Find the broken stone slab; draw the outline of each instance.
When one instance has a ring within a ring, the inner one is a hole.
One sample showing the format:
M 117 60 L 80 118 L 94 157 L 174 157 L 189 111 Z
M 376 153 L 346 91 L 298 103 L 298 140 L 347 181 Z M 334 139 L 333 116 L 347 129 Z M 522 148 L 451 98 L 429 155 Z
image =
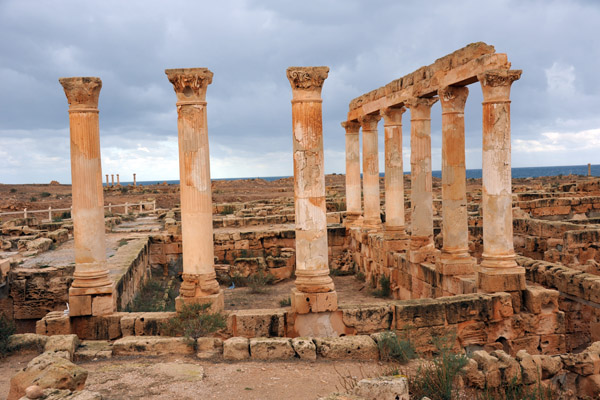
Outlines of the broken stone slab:
M 293 358 L 295 356 L 295 352 L 292 346 L 290 338 L 252 338 L 250 341 L 250 355 L 252 359 L 261 360 L 285 360 Z
M 86 390 L 76 391 L 65 390 L 55 389 L 49 389 L 41 390 L 40 388 L 41 393 L 38 393 L 36 388 L 36 392 L 30 396 L 25 396 L 20 399 L 21 400 L 41 399 L 48 400 L 101 400 L 103 399 L 100 393 Z
M 112 345 L 109 341 L 103 340 L 85 340 L 81 341 L 80 345 L 75 352 L 73 357 L 75 361 L 87 361 L 99 359 L 107 359 L 112 357 Z
M 22 334 L 14 334 L 9 337 L 8 346 L 8 351 L 12 352 L 16 351 L 42 353 L 48 339 L 48 336 L 35 334 L 31 333 L 26 333 Z
M 219 338 L 205 337 L 201 337 L 196 340 L 196 356 L 201 359 L 212 359 L 222 355 L 223 351 L 223 340 Z
M 371 337 L 364 335 L 359 335 L 355 336 L 346 336 L 334 338 L 314 338 L 316 346 L 317 354 L 322 358 L 338 360 L 350 359 L 355 360 L 375 360 L 379 359 L 379 353 L 377 345 Z
M 383 376 L 383 377 L 363 379 L 359 381 L 357 386 L 353 393 L 367 400 L 410 400 L 407 380 L 405 377 L 397 376 Z
M 291 343 L 293 348 L 296 353 L 302 360 L 315 361 L 316 359 L 316 346 L 313 340 L 309 338 L 299 337 L 292 339 Z
M 176 354 L 185 355 L 194 353 L 194 348 L 187 339 L 180 337 L 141 336 L 129 336 L 117 340 L 113 343 L 112 350 L 113 355 L 163 355 Z
M 85 369 L 74 364 L 70 361 L 60 356 L 56 353 L 44 353 L 29 362 L 26 368 L 13 376 L 10 382 L 10 389 L 7 400 L 15 400 L 20 398 L 25 395 L 26 388 L 33 385 L 36 385 L 43 389 L 49 388 L 75 390 L 83 390 L 88 373 Z
M 80 343 L 78 336 L 74 334 L 68 335 L 58 335 L 50 336 L 46 342 L 44 349 L 45 352 L 57 352 L 64 351 L 68 352 L 70 361 L 73 361 L 73 356 Z
M 245 360 L 250 358 L 249 339 L 242 337 L 234 337 L 229 339 L 228 339 L 223 342 L 223 358 L 226 360 Z

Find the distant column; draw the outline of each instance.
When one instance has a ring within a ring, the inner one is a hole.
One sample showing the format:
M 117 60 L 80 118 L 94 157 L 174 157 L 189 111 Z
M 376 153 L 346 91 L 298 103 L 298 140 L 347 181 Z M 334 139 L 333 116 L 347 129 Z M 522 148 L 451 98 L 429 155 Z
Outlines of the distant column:
M 353 121 L 342 122 L 342 126 L 346 132 L 345 138 L 346 144 L 346 218 L 345 222 L 347 226 L 353 226 L 360 218 L 362 213 L 361 196 L 360 158 L 359 134 L 360 128 L 360 123 Z
M 106 187 L 109 187 L 110 186 L 109 181 L 109 177 L 107 173 L 106 176 Z
M 74 279 L 69 292 L 70 315 L 75 316 L 108 314 L 114 311 L 116 304 L 116 298 L 113 293 L 113 282 L 109 279 L 106 264 L 106 249 L 100 148 L 99 131 L 98 99 L 102 84 L 100 78 L 90 77 L 59 78 L 69 103 L 72 189 L 72 215 L 74 227 L 75 266 Z
M 404 104 L 411 110 L 411 230 L 409 260 L 414 263 L 420 263 L 426 261 L 432 261 L 435 257 L 435 248 L 433 238 L 433 208 L 431 154 L 431 108 L 439 98 L 413 98 Z
M 379 175 L 378 146 L 378 139 L 377 124 L 381 117 L 379 114 L 371 114 L 360 117 L 360 122 L 363 132 L 363 178 L 364 210 L 363 227 L 370 229 L 381 229 L 381 224 L 380 194 Z
M 114 179 L 114 174 L 111 174 L 111 186 L 115 186 Z
M 407 108 L 402 107 L 398 108 L 387 108 L 380 111 L 384 121 L 385 149 L 385 223 L 384 228 L 387 239 L 401 239 L 406 236 L 405 231 L 404 187 L 403 155 L 402 154 L 402 117 Z
M 137 186 L 136 177 L 136 173 L 133 173 L 133 185 L 134 187 Z
M 219 287 L 214 268 L 214 251 L 212 217 L 212 201 L 208 134 L 207 130 L 206 97 L 207 86 L 212 82 L 213 73 L 205 68 L 189 68 L 184 69 L 168 69 L 164 71 L 173 85 L 177 98 L 179 149 L 181 205 L 183 261 L 183 282 L 180 288 L 180 295 L 176 300 L 176 309 L 181 312 L 183 304 L 196 303 L 211 303 L 212 310 L 222 310 L 224 306 L 223 290 Z
M 437 265 L 438 271 L 444 275 L 461 275 L 475 273 L 475 259 L 469 255 L 468 222 L 466 188 L 465 143 L 465 130 L 464 109 L 469 91 L 467 87 L 445 87 L 438 90 L 442 111 L 442 217 L 443 247 Z
M 487 72 L 478 76 L 483 91 L 483 144 L 482 187 L 483 239 L 483 249 L 481 267 L 478 273 L 478 289 L 483 292 L 514 291 L 525 289 L 525 270 L 516 264 L 513 242 L 511 168 L 510 103 L 510 89 L 513 81 L 520 79 L 521 70 L 497 70 Z
M 588 163 L 588 174 L 587 174 L 588 176 L 592 176 L 591 173 L 591 163 Z
M 324 164 L 323 148 L 322 109 L 321 88 L 329 72 L 329 67 L 289 67 L 286 73 L 292 88 L 292 110 L 295 210 L 296 274 L 295 287 L 292 291 L 292 311 L 303 315 L 310 312 L 336 311 L 337 307 L 337 295 L 334 289 L 334 284 L 329 274 Z
M 117 178 L 117 186 L 120 186 L 120 179 L 119 174 L 116 174 Z

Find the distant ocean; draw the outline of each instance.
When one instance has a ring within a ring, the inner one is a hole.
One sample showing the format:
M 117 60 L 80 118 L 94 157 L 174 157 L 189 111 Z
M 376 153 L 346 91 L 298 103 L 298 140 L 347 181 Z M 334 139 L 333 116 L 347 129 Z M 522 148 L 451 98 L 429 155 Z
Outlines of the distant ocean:
M 576 165 L 574 166 L 559 166 L 537 167 L 532 167 L 512 168 L 512 178 L 532 178 L 546 176 L 571 175 L 582 175 L 587 176 L 587 165 Z M 288 178 L 291 176 L 271 176 L 269 177 L 253 177 L 235 178 L 213 179 L 214 180 L 226 180 L 249 179 L 262 179 L 268 181 L 273 181 L 284 178 Z M 137 183 L 141 185 L 150 185 L 159 184 L 165 182 L 169 184 L 179 184 L 179 180 L 156 180 L 152 181 L 138 181 Z M 466 177 L 477 179 L 482 177 L 482 169 L 466 169 Z M 592 165 L 591 170 L 592 176 L 600 177 L 600 165 Z M 433 177 L 441 178 L 441 170 L 432 171 Z M 133 184 L 133 182 L 122 182 L 122 185 Z M 384 177 L 384 173 L 380 173 L 380 176 Z

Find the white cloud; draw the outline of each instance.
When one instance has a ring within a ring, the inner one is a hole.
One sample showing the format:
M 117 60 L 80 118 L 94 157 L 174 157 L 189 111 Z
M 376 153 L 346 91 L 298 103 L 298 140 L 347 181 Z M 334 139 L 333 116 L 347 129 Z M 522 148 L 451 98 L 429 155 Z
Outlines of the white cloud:
M 547 91 L 552 94 L 561 95 L 571 95 L 575 93 L 575 67 L 572 65 L 566 65 L 555 61 L 550 68 L 545 69 L 545 72 L 547 84 Z

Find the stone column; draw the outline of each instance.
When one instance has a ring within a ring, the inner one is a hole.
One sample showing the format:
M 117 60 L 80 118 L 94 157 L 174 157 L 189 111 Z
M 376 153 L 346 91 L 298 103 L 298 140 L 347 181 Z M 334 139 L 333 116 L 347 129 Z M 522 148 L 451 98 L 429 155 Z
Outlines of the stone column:
M 588 163 L 588 169 L 587 176 L 589 177 L 593 176 L 591 174 L 591 163 Z
M 474 273 L 476 261 L 469 253 L 468 222 L 466 188 L 465 145 L 465 130 L 464 109 L 469 91 L 467 87 L 446 87 L 438 90 L 442 111 L 442 217 L 443 247 L 437 263 L 438 271 L 444 275 L 461 275 Z
M 167 69 L 165 72 L 169 80 L 173 84 L 177 99 L 179 148 L 180 180 L 183 260 L 183 282 L 180 288 L 180 294 L 176 300 L 176 308 L 179 312 L 184 304 L 195 303 L 212 303 L 211 309 L 215 311 L 224 309 L 223 292 L 216 280 L 214 265 L 214 253 L 212 215 L 212 201 L 206 107 L 206 88 L 212 81 L 213 73 L 205 68 L 190 68 L 188 69 Z
M 360 123 L 353 121 L 342 122 L 342 126 L 346 131 L 346 196 L 346 218 L 345 222 L 346 226 L 354 226 L 360 218 L 362 213 L 361 196 L 360 158 L 359 132 L 360 128 Z
M 114 174 L 111 174 L 111 186 L 115 186 L 114 181 Z
M 133 173 L 133 186 L 135 187 L 137 186 L 136 177 L 136 173 Z
M 483 249 L 481 267 L 478 273 L 478 287 L 481 292 L 515 291 L 525 289 L 525 276 L 524 269 L 516 265 L 513 241 L 511 168 L 510 105 L 510 90 L 512 82 L 519 79 L 522 71 L 518 70 L 496 70 L 487 72 L 478 76 L 483 91 L 483 144 L 482 183 L 483 239 Z
M 296 278 L 295 287 L 292 291 L 292 311 L 303 315 L 310 312 L 336 311 L 337 307 L 337 294 L 334 289 L 334 283 L 329 275 L 324 167 L 323 148 L 322 109 L 321 88 L 329 72 L 329 67 L 288 67 L 287 76 L 292 88 L 292 115 L 295 201 Z
M 379 114 L 364 115 L 360 118 L 360 122 L 363 132 L 363 182 L 364 204 L 364 212 L 363 227 L 370 229 L 381 229 L 380 202 L 379 169 L 378 158 L 378 139 L 377 124 L 381 117 Z
M 431 107 L 439 98 L 413 98 L 404 104 L 411 110 L 411 229 L 409 262 L 418 263 L 434 260 L 436 254 L 433 238 L 433 209 L 431 155 Z
M 385 149 L 385 219 L 384 232 L 386 239 L 403 239 L 407 238 L 405 231 L 404 185 L 403 157 L 402 150 L 402 117 L 407 108 L 402 107 L 398 108 L 386 108 L 380 111 L 384 121 Z
M 98 99 L 102 84 L 100 79 L 95 77 L 75 77 L 58 79 L 64 89 L 69 105 L 72 193 L 72 216 L 74 227 L 75 269 L 73 282 L 69 291 L 70 316 L 101 315 L 113 312 L 116 305 L 116 298 L 113 294 L 113 283 L 109 278 L 106 266 L 106 249 L 100 148 Z
M 120 179 L 119 174 L 116 174 L 117 178 L 117 186 L 120 186 Z
M 107 173 L 106 176 L 106 186 L 108 187 L 110 186 L 109 181 L 109 177 Z

